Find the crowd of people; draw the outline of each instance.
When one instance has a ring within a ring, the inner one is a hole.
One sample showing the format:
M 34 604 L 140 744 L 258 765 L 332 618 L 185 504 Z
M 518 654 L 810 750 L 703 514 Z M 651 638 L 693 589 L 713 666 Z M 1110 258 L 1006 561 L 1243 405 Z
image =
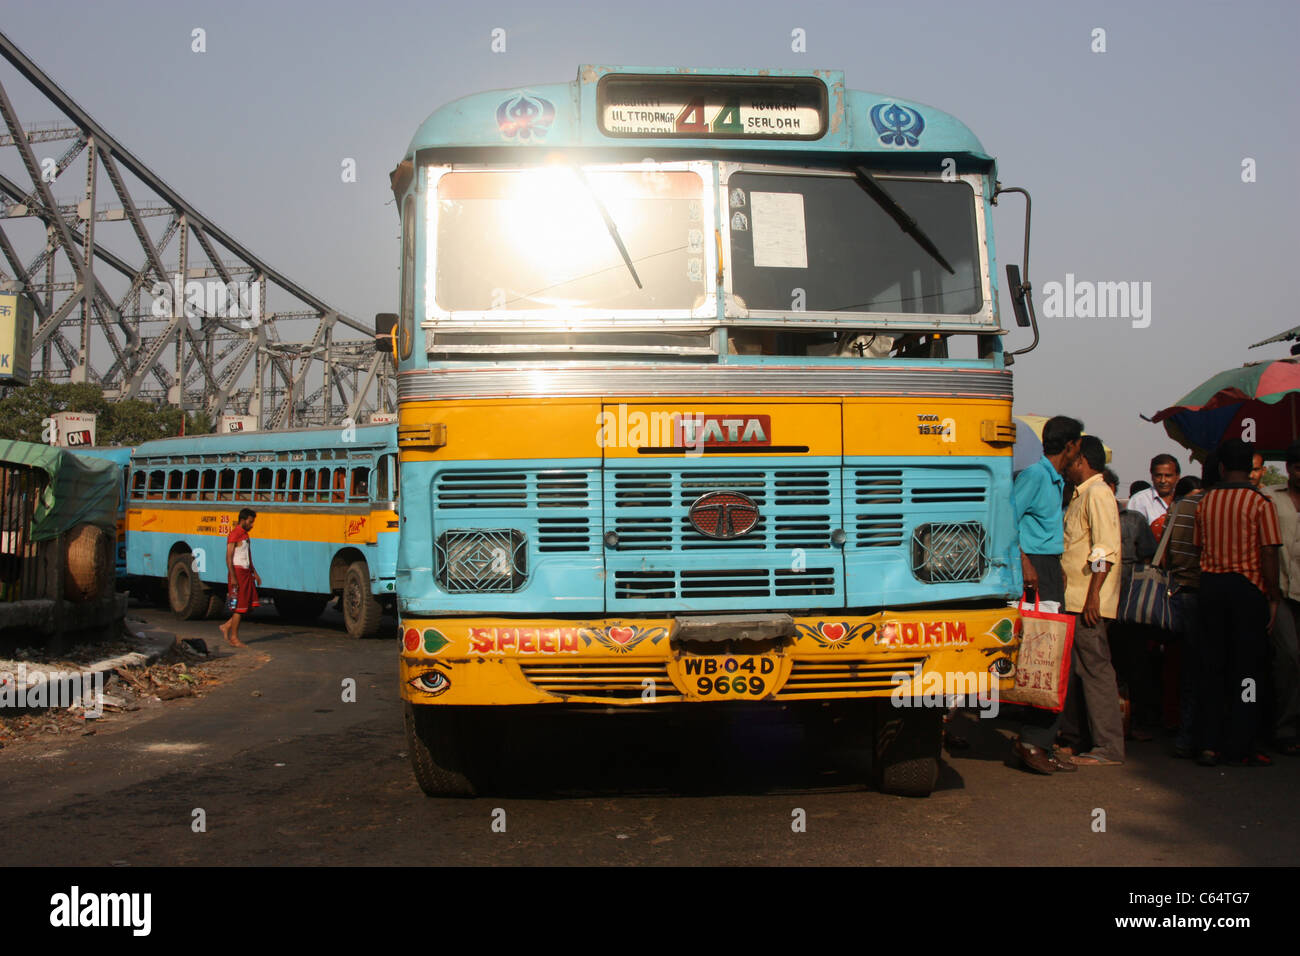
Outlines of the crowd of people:
M 1150 463 L 1151 482 L 1133 483 L 1123 507 L 1118 500 L 1118 479 L 1106 465 L 1106 447 L 1074 418 L 1056 416 L 1042 428 L 1043 458 L 1016 476 L 1014 498 L 1027 600 L 1074 617 L 1070 677 L 1062 712 L 1025 707 L 1013 753 L 1023 768 L 1043 775 L 1124 763 L 1127 741 L 1151 741 L 1163 732 L 1172 738 L 1172 754 L 1204 765 L 1269 766 L 1273 753 L 1300 756 L 1297 722 L 1300 714 L 1300 440 L 1288 447 L 1286 484 L 1263 488 L 1264 460 L 1247 441 L 1229 438 L 1206 457 L 1200 478 L 1184 474 L 1172 455 L 1157 455 Z M 1148 581 L 1151 567 L 1163 570 L 1156 578 L 1165 613 L 1156 623 L 1134 576 Z

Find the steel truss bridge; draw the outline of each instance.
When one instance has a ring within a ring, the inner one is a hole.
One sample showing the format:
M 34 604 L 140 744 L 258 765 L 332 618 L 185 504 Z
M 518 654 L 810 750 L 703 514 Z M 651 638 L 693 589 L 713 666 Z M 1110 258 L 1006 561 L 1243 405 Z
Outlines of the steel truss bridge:
M 65 119 L 23 125 L 0 74 L 0 213 L 0 292 L 24 292 L 34 305 L 33 375 L 55 381 L 97 383 L 110 400 L 141 399 L 210 414 L 253 414 L 265 430 L 366 420 L 370 411 L 395 408 L 391 356 L 375 353 L 372 327 L 333 308 L 271 266 L 190 204 L 98 124 L 0 32 L 0 53 L 27 85 L 25 99 L 51 106 Z M 56 200 L 56 189 L 76 182 L 74 199 Z

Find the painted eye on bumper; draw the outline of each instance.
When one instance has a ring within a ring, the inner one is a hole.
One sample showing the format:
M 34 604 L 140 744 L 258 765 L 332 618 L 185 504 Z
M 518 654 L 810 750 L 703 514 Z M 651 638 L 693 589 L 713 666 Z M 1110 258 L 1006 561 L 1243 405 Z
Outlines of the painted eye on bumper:
M 430 669 L 420 673 L 408 681 L 409 686 L 419 692 L 433 696 L 437 696 L 446 692 L 450 687 L 450 680 L 445 674 L 435 669 Z

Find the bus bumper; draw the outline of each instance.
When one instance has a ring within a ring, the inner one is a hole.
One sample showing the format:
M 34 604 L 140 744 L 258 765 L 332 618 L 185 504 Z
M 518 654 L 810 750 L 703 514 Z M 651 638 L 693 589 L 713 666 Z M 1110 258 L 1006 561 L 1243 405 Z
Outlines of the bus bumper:
M 1012 689 L 1021 622 L 1013 607 L 983 609 L 929 609 L 856 615 L 793 616 L 793 631 L 777 639 L 704 643 L 681 639 L 693 633 L 682 625 L 689 617 L 565 619 L 455 618 L 403 618 L 401 638 L 401 694 L 410 703 L 466 706 L 576 703 L 634 707 L 672 703 L 735 700 L 785 701 L 883 697 L 932 697 L 989 698 Z

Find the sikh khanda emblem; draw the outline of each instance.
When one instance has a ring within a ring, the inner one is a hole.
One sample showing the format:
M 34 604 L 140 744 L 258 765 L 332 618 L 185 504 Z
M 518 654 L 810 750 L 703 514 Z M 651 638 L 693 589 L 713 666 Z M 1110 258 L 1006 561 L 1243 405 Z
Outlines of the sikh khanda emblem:
M 499 129 L 505 137 L 521 141 L 527 141 L 533 138 L 541 139 L 545 137 L 555 118 L 555 106 L 544 98 L 522 94 L 501 102 L 495 114 Z
M 870 112 L 870 119 L 883 145 L 915 147 L 925 127 L 924 119 L 919 112 L 897 104 L 886 104 L 882 103 L 875 106 Z

